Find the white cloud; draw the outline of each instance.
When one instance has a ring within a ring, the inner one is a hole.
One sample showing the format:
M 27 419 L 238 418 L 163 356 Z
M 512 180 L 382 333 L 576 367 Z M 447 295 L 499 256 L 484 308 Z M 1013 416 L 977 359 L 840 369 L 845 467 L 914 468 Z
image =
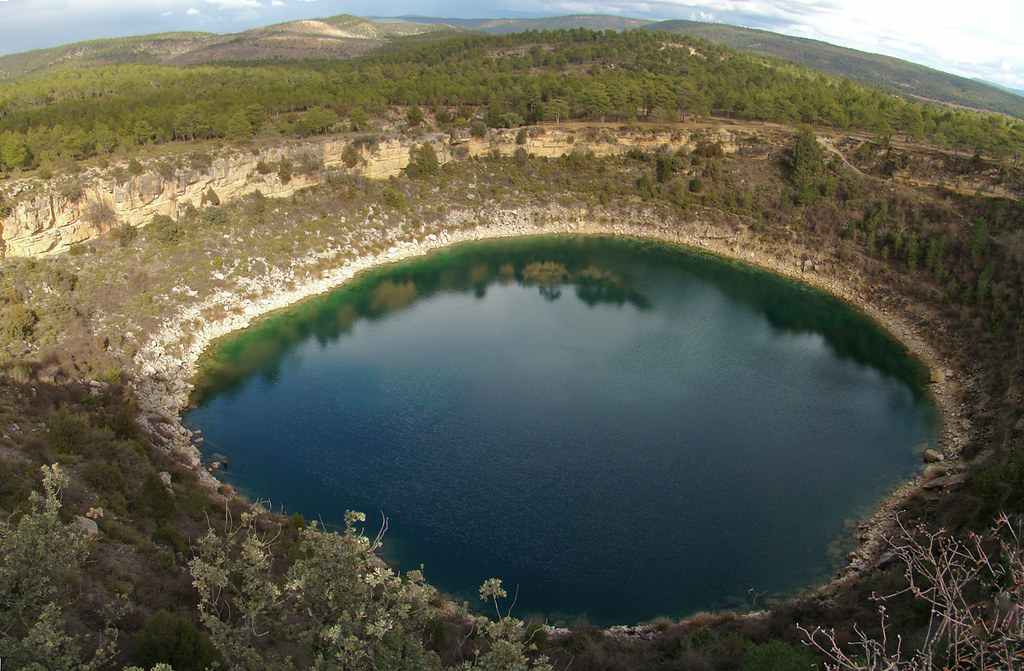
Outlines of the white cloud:
M 275 7 L 279 7 L 284 6 L 284 4 L 283 0 L 272 0 L 271 5 Z
M 200 10 L 196 8 L 190 8 L 186 10 L 186 14 L 190 16 L 194 16 L 200 14 Z
M 208 3 L 217 5 L 217 8 L 223 10 L 250 9 L 262 8 L 262 3 L 258 0 L 206 0 Z

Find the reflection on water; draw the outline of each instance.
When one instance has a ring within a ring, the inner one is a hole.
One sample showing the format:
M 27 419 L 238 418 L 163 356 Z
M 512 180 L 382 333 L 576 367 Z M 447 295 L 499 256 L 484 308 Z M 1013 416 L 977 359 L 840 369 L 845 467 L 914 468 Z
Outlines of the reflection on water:
M 440 292 L 472 293 L 476 298 L 485 298 L 488 285 L 516 283 L 534 287 L 548 300 L 557 300 L 566 286 L 572 286 L 579 299 L 592 306 L 602 303 L 620 305 L 628 303 L 640 309 L 647 308 L 648 299 L 635 290 L 627 279 L 613 271 L 593 264 L 583 265 L 591 239 L 583 238 L 566 244 L 579 245 L 581 249 L 561 250 L 552 260 L 534 261 L 545 250 L 533 241 L 524 242 L 482 243 L 478 246 L 445 252 L 426 261 L 411 261 L 398 268 L 388 267 L 369 272 L 361 281 L 322 297 L 301 303 L 284 311 L 284 319 L 276 312 L 258 329 L 239 334 L 218 345 L 215 356 L 208 356 L 201 361 L 194 402 L 209 393 L 224 391 L 253 374 L 273 371 L 277 361 L 292 345 L 313 336 L 322 344 L 335 341 L 360 318 L 374 319 Z
M 584 612 L 596 623 L 627 622 L 709 608 L 742 606 L 749 589 L 785 596 L 828 576 L 848 520 L 869 512 L 872 501 L 917 468 L 920 452 L 934 437 L 935 412 L 924 400 L 923 371 L 888 334 L 826 295 L 744 266 L 656 244 L 596 238 L 545 238 L 478 244 L 374 272 L 325 297 L 307 301 L 223 342 L 204 360 L 188 425 L 203 429 L 206 448 L 230 459 L 229 479 L 249 495 L 334 523 L 349 509 L 386 512 L 391 521 L 387 555 L 405 569 L 425 564 L 429 581 L 472 600 L 484 579 L 496 576 L 521 589 L 516 613 L 571 618 Z

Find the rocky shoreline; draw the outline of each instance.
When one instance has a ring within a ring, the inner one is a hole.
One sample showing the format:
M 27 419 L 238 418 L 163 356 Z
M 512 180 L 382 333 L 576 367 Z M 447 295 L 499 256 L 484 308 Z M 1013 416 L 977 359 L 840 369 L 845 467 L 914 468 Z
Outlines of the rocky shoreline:
M 864 286 L 835 259 L 817 260 L 806 251 L 792 248 L 770 249 L 746 234 L 696 218 L 669 226 L 651 210 L 641 210 L 615 223 L 584 210 L 554 206 L 450 211 L 440 233 L 431 233 L 412 241 L 393 240 L 379 251 L 346 261 L 309 281 L 298 279 L 294 269 L 342 254 L 343 249 L 329 248 L 293 262 L 291 270 L 274 269 L 261 279 L 239 278 L 233 290 L 221 290 L 201 301 L 186 303 L 138 348 L 131 384 L 135 391 L 144 428 L 164 438 L 164 447 L 197 473 L 201 480 L 216 492 L 221 484 L 204 466 L 193 436 L 180 422 L 187 407 L 199 359 L 216 339 L 248 327 L 258 318 L 309 297 L 331 291 L 369 268 L 414 258 L 458 244 L 491 239 L 543 235 L 572 234 L 627 236 L 686 246 L 757 266 L 824 290 L 854 306 L 892 333 L 931 371 L 931 393 L 943 419 L 938 444 L 944 458 L 943 463 L 896 490 L 881 503 L 873 517 L 858 528 L 859 547 L 848 556 L 849 563 L 815 593 L 826 598 L 842 583 L 877 567 L 887 542 L 898 529 L 897 516 L 909 496 L 925 487 L 957 484 L 956 472 L 964 469 L 958 458 L 970 427 L 958 399 L 960 390 L 956 363 L 942 358 L 922 335 L 923 321 L 930 316 L 913 313 L 914 305 L 886 309 L 872 303 Z M 214 308 L 225 317 L 210 322 L 203 315 Z M 474 226 L 466 224 L 475 221 L 489 222 Z

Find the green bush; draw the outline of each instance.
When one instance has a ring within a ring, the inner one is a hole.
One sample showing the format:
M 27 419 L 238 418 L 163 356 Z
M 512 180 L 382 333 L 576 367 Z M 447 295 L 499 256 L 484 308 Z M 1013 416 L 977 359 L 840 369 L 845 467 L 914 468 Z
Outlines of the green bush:
M 0 312 L 0 332 L 6 340 L 30 340 L 39 317 L 32 310 L 19 303 L 6 306 Z
M 407 121 L 410 126 L 417 126 L 423 122 L 424 116 L 422 111 L 417 105 L 413 105 L 408 109 L 406 117 Z
M 127 490 L 127 485 L 120 471 L 110 463 L 98 460 L 88 461 L 82 468 L 81 475 L 84 482 L 97 491 L 111 495 L 125 494 Z
M 359 163 L 360 157 L 359 151 L 352 145 L 350 144 L 345 147 L 342 153 L 342 159 L 345 165 L 350 169 L 354 168 Z
M 135 423 L 135 418 L 137 414 L 137 404 L 134 398 L 127 398 L 121 405 L 114 417 L 112 424 L 114 434 L 117 438 L 129 440 L 134 440 L 137 436 L 137 429 Z
M 814 671 L 817 667 L 816 658 L 806 647 L 791 645 L 779 640 L 775 640 L 762 644 L 753 646 L 747 651 L 739 671 Z
M 153 216 L 152 220 L 146 228 L 146 234 L 148 239 L 167 244 L 174 244 L 180 241 L 184 235 L 184 228 L 176 221 L 168 215 L 157 214 Z
M 167 489 L 155 471 L 150 471 L 144 480 L 141 492 L 141 503 L 144 511 L 150 515 L 156 520 L 161 521 L 167 520 L 174 516 L 176 509 L 174 497 Z
M 187 556 L 189 552 L 189 547 L 187 542 L 181 534 L 173 528 L 169 526 L 164 526 L 151 534 L 151 541 L 158 543 L 165 543 L 171 546 L 177 554 Z
M 59 408 L 50 415 L 46 423 L 47 431 L 47 441 L 51 448 L 60 453 L 70 454 L 78 452 L 86 447 L 90 431 L 88 416 L 82 413 L 73 412 L 66 404 L 62 404 Z
M 201 151 L 194 151 L 189 154 L 189 165 L 192 170 L 204 170 L 209 169 L 212 165 L 212 158 L 208 153 Z
M 279 164 L 278 175 L 282 184 L 287 184 L 290 182 L 292 175 L 292 170 L 293 166 L 290 160 L 286 157 L 283 156 Z
M 420 175 L 429 176 L 437 174 L 439 165 L 436 152 L 431 144 L 425 144 L 414 152 L 415 164 L 419 171 Z
M 124 247 L 131 243 L 137 236 L 138 232 L 135 227 L 127 223 L 123 223 L 113 231 L 113 235 L 119 246 Z
M 208 206 L 202 212 L 201 219 L 203 223 L 209 226 L 222 226 L 228 223 L 229 218 L 227 213 L 223 207 L 215 206 Z
M 137 662 L 144 668 L 150 668 L 157 663 L 166 663 L 171 665 L 175 671 L 202 671 L 208 668 L 221 668 L 221 661 L 208 636 L 203 632 L 183 613 L 171 613 L 165 610 L 159 610 L 150 618 L 139 634 L 137 641 Z
M 324 169 L 323 157 L 307 152 L 302 152 L 298 158 L 299 166 L 297 172 L 303 175 L 312 175 L 318 173 Z
M 389 187 L 384 193 L 385 202 L 389 207 L 397 209 L 404 209 L 407 204 L 405 194 L 400 191 L 397 191 Z

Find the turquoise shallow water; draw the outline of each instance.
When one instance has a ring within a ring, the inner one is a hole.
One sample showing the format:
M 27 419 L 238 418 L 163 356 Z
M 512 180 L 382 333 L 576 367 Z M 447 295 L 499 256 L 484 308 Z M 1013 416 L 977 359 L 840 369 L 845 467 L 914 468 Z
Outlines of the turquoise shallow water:
M 489 576 L 520 592 L 514 614 L 570 620 L 581 614 L 603 625 L 747 604 L 750 591 L 784 597 L 830 577 L 850 520 L 869 514 L 873 503 L 919 468 L 921 450 L 935 438 L 936 413 L 921 393 L 924 371 L 886 333 L 854 311 L 821 293 L 748 267 L 655 244 L 600 238 L 543 238 L 476 244 L 411 263 L 380 269 L 325 297 L 306 302 L 220 343 L 205 360 L 187 425 L 204 431 L 204 450 L 229 457 L 226 479 L 253 498 L 335 524 L 348 508 L 367 512 L 369 534 L 384 514 L 390 519 L 384 554 L 403 570 L 424 566 L 429 582 L 477 603 L 476 589 Z

